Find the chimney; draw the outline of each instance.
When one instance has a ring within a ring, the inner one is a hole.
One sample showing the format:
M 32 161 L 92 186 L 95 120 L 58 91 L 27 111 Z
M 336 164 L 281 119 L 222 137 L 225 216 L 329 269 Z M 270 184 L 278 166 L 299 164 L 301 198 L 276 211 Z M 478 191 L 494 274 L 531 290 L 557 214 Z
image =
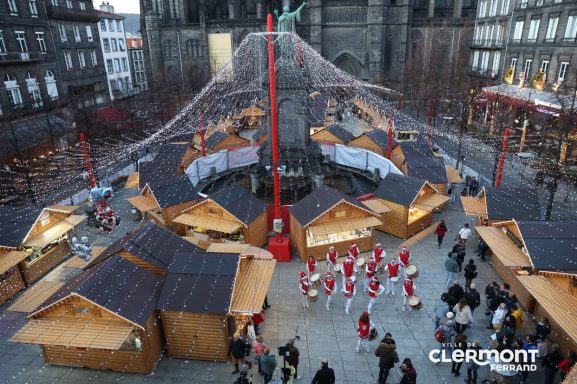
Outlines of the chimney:
M 114 6 L 109 4 L 108 2 L 103 2 L 99 7 L 100 10 L 104 12 L 113 13 L 114 13 Z

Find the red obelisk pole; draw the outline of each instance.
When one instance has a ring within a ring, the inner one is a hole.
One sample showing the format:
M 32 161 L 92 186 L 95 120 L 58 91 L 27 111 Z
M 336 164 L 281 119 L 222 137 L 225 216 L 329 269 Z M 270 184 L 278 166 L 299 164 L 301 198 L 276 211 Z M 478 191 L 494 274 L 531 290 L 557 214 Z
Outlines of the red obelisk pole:
M 397 110 L 401 110 L 403 102 L 404 96 L 403 94 L 400 94 L 398 98 L 397 109 Z
M 387 149 L 387 159 L 391 159 L 392 146 L 393 136 L 393 115 L 391 112 L 389 116 L 388 128 L 388 132 Z
M 205 133 L 203 123 L 203 116 L 202 112 L 199 112 L 199 131 L 201 143 L 202 155 L 203 157 L 206 156 L 205 136 Z
M 272 14 L 268 14 L 267 19 L 268 45 L 269 82 L 269 92 L 271 116 L 271 137 L 272 159 L 273 176 L 274 198 L 274 219 L 281 219 L 280 188 L 280 179 L 278 171 L 279 156 L 278 137 L 278 119 L 277 112 L 276 89 L 275 62 L 273 38 L 273 19 Z M 281 238 L 281 234 L 280 231 L 277 235 L 277 240 Z
M 498 166 L 498 170 L 497 177 L 495 185 L 498 189 L 500 187 L 505 158 L 508 145 L 508 137 L 510 132 L 509 128 L 505 128 L 503 139 L 503 144 Z
M 81 144 L 85 162 L 85 165 L 88 176 L 90 188 L 94 188 L 96 186 L 95 179 L 92 167 L 90 160 L 89 153 L 86 141 L 84 132 L 80 132 L 79 137 L 80 142 Z

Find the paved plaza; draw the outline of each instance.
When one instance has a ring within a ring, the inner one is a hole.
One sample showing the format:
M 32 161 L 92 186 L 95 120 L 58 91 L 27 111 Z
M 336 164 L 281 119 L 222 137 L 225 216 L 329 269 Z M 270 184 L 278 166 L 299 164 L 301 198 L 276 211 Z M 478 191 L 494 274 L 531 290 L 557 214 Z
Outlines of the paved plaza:
M 300 362 L 298 370 L 302 383 L 310 383 L 323 358 L 328 358 L 330 367 L 334 369 L 338 383 L 376 383 L 378 375 L 378 359 L 372 354 L 379 341 L 372 342 L 370 354 L 355 353 L 357 321 L 360 313 L 367 308 L 368 299 L 359 284 L 350 315 L 345 315 L 343 294 L 338 295 L 330 312 L 325 311 L 324 300 L 320 300 L 307 309 L 301 307 L 297 286 L 297 273 L 304 269 L 304 264 L 294 257 L 291 263 L 279 263 L 268 294 L 269 304 L 273 307 L 266 311 L 266 320 L 261 326 L 261 333 L 266 344 L 277 354 L 276 348 L 298 334 L 302 340 L 296 343 L 300 351 Z M 420 311 L 403 312 L 400 285 L 394 297 L 379 297 L 371 319 L 377 326 L 381 338 L 387 330 L 393 334 L 400 359 L 410 356 L 418 373 L 418 383 L 463 383 L 466 376 L 466 366 L 461 368 L 461 377 L 452 376 L 450 364 L 432 364 L 428 359 L 429 350 L 439 347 L 434 338 L 434 303 L 444 289 L 445 274 L 444 262 L 455 235 L 464 222 L 474 223 L 462 214 L 460 202 L 456 199 L 435 220 L 446 219 L 449 230 L 442 248 L 438 249 L 434 232 L 435 225 L 406 242 L 377 231 L 377 237 L 390 255 L 397 255 L 399 246 L 404 242 L 409 246 L 414 262 L 421 272 L 416 281 L 416 292 L 425 305 Z M 233 383 L 237 375 L 231 375 L 233 368 L 231 363 L 192 361 L 163 357 L 152 375 L 143 375 L 44 365 L 38 346 L 11 343 L 7 341 L 25 321 L 25 314 L 6 311 L 14 299 L 0 306 L 0 383 L 127 383 Z M 94 245 L 106 245 L 130 231 L 138 223 L 131 220 L 128 203 L 124 199 L 137 192 L 122 190 L 112 200 L 113 207 L 120 211 L 124 220 L 120 227 L 110 235 L 103 235 L 83 225 L 79 227 L 79 235 L 87 234 Z M 486 329 L 488 319 L 481 308 L 475 311 L 475 321 L 471 329 L 467 330 L 469 341 L 478 340 L 486 347 L 491 331 Z M 482 296 L 486 283 L 495 280 L 500 281 L 489 263 L 477 262 L 479 274 L 476 283 Z M 61 265 L 44 279 L 64 279 L 78 272 Z M 476 236 L 468 242 L 466 261 L 471 257 L 477 259 L 473 252 L 479 240 Z M 396 367 L 390 374 L 388 383 L 399 383 L 401 375 Z M 538 372 L 530 376 L 530 383 L 543 383 L 542 375 Z M 255 367 L 251 370 L 257 383 L 263 383 Z M 524 326 L 527 331 L 533 329 L 533 322 L 525 319 Z M 488 377 L 488 368 L 481 368 L 479 379 Z M 326 271 L 326 264 L 321 262 L 322 271 Z

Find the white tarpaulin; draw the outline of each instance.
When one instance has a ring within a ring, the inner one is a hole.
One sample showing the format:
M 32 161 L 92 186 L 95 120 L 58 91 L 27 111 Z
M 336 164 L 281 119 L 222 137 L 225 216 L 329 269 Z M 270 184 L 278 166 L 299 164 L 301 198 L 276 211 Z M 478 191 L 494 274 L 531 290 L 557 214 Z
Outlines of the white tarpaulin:
M 255 145 L 253 146 L 241 147 L 228 151 L 228 160 L 229 168 L 236 168 L 246 166 L 257 163 L 259 159 L 257 152 L 260 146 L 261 145 Z
M 222 172 L 228 169 L 227 162 L 227 149 L 219 152 L 208 155 L 204 157 L 201 157 L 192 162 L 185 172 L 195 187 L 198 184 L 200 180 L 210 177 L 212 167 L 216 168 L 216 173 Z
M 368 154 L 367 166 L 367 170 L 373 173 L 375 169 L 379 169 L 381 177 L 385 177 L 388 173 L 392 172 L 398 174 L 402 174 L 400 170 L 390 161 L 382 156 L 376 154 L 369 151 L 365 151 L 369 153 Z
M 335 147 L 336 153 L 335 158 L 335 162 L 338 164 L 344 165 L 358 169 L 367 170 L 367 151 L 358 148 L 352 147 L 336 144 Z

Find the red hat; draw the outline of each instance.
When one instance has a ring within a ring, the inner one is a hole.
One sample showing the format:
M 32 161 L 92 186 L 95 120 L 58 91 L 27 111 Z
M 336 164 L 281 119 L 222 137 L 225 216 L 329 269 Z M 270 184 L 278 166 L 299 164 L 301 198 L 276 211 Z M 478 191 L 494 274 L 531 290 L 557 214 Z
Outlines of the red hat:
M 374 275 L 372 278 L 372 280 L 377 281 L 379 281 L 379 279 L 377 275 Z
M 408 276 L 406 279 L 406 281 L 414 282 L 413 281 L 413 277 L 412 276 Z
M 332 279 L 333 275 L 332 272 L 328 271 L 326 275 L 328 279 L 328 277 L 331 277 Z
M 376 246 L 377 247 L 382 247 L 382 244 L 381 243 L 377 243 Z
M 301 278 L 304 278 L 306 275 L 306 273 L 302 271 L 299 273 L 299 274 Z
M 353 239 L 350 244 L 352 245 L 356 245 L 356 243 Z

